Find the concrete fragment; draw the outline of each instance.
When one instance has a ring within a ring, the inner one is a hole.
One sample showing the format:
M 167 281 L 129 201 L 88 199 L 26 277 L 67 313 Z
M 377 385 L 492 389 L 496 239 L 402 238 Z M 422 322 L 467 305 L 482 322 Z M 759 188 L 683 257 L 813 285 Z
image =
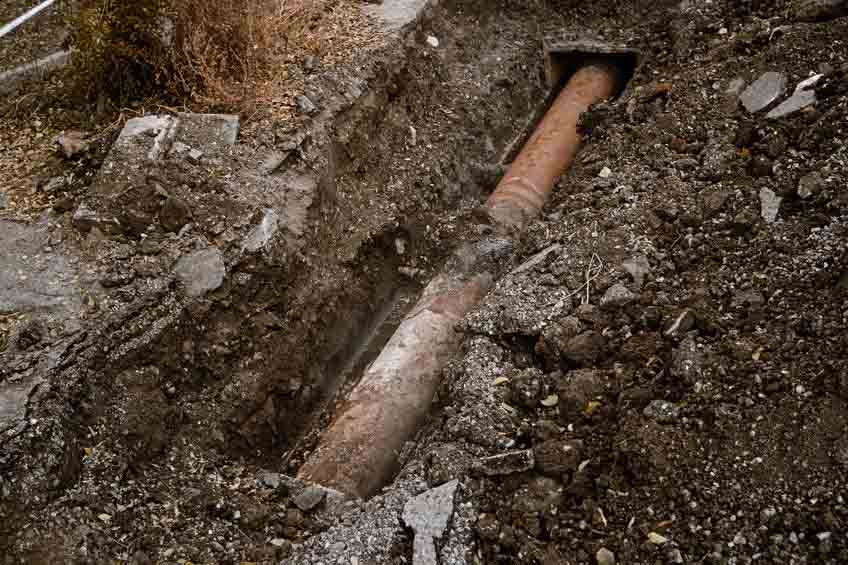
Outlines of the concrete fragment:
M 815 90 L 798 90 L 791 97 L 784 101 L 771 111 L 767 113 L 766 117 L 770 119 L 777 119 L 786 116 L 803 109 L 816 103 L 817 100 Z
M 205 151 L 211 151 L 236 144 L 241 122 L 238 115 L 222 114 L 178 113 L 179 123 L 179 128 L 177 136 L 177 140 L 192 147 L 201 148 Z
M 773 72 L 766 72 L 740 95 L 740 100 L 747 111 L 753 113 L 760 111 L 764 109 L 776 101 L 785 91 L 787 84 L 787 77 L 783 73 Z
M 616 561 L 615 556 L 611 551 L 604 547 L 603 547 L 598 550 L 596 555 L 597 565 L 615 565 Z
M 175 268 L 175 274 L 184 285 L 188 296 L 193 297 L 201 296 L 207 292 L 216 290 L 222 285 L 226 269 L 221 252 L 216 248 L 210 247 L 183 256 L 178 262 Z
M 314 113 L 317 111 L 317 107 L 313 101 L 308 97 L 304 95 L 298 95 L 295 100 L 297 107 L 299 113 L 309 115 Z
M 783 198 L 778 196 L 771 189 L 764 187 L 760 190 L 761 208 L 761 214 L 764 220 L 768 223 L 775 223 Z
M 535 464 L 535 458 L 532 450 L 523 450 L 519 451 L 513 451 L 481 459 L 477 461 L 473 464 L 472 469 L 475 473 L 489 476 L 508 475 L 523 472 L 532 469 Z
M 277 232 L 279 228 L 279 216 L 275 210 L 270 208 L 264 210 L 264 215 L 260 223 L 254 227 L 245 239 L 243 246 L 243 251 L 255 252 L 266 246 Z
M 413 553 L 413 565 L 438 565 L 438 559 L 434 540 L 442 537 L 446 530 L 454 509 L 454 498 L 458 485 L 458 480 L 454 480 L 439 487 L 430 490 L 408 501 L 404 507 L 402 516 L 404 521 L 415 533 Z
M 367 4 L 362 8 L 366 14 L 375 18 L 381 23 L 385 31 L 390 32 L 397 32 L 416 21 L 430 2 L 430 0 L 385 0 L 378 4 Z
M 302 511 L 307 512 L 315 508 L 323 501 L 327 491 L 317 486 L 308 486 L 295 495 L 292 500 L 297 507 Z
M 633 302 L 636 297 L 632 292 L 623 285 L 619 283 L 616 283 L 609 288 L 601 299 L 600 304 L 601 308 L 608 310 L 619 308 L 627 305 Z

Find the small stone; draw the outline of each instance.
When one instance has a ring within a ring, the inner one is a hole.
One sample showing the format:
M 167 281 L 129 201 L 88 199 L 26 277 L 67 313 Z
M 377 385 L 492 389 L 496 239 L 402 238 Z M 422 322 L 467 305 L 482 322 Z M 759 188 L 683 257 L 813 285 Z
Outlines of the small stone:
M 730 192 L 725 190 L 714 190 L 704 195 L 703 199 L 704 217 L 708 219 L 713 217 L 719 213 L 725 205 L 730 196 Z
M 66 181 L 65 177 L 61 176 L 57 176 L 50 179 L 45 183 L 41 189 L 44 193 L 48 194 L 52 194 L 57 192 L 63 189 L 66 185 Z
M 480 459 L 473 464 L 472 469 L 475 473 L 490 476 L 508 475 L 527 471 L 533 468 L 535 464 L 534 454 L 532 450 L 522 450 L 520 451 L 513 451 Z
M 5 193 L 6 192 L 0 191 L 0 210 L 2 210 L 6 208 L 8 204 L 8 199 Z
M 592 331 L 586 331 L 568 340 L 562 352 L 563 356 L 570 361 L 578 365 L 587 366 L 593 365 L 600 357 L 606 344 L 606 339 L 599 333 Z
M 602 547 L 597 551 L 596 555 L 597 565 L 615 565 L 616 561 L 614 553 L 606 548 Z
M 583 442 L 579 440 L 564 441 L 560 440 L 549 440 L 536 445 L 533 449 L 536 468 L 543 474 L 553 477 L 559 477 L 566 473 L 575 471 L 580 463 L 583 450 Z
M 187 155 L 187 159 L 193 164 L 198 165 L 203 157 L 204 153 L 198 149 L 190 149 Z
M 783 198 L 778 196 L 771 189 L 764 187 L 760 190 L 761 208 L 761 214 L 763 219 L 768 223 L 773 223 L 776 221 Z
M 787 79 L 786 75 L 776 72 L 766 72 L 756 81 L 745 90 L 740 96 L 740 100 L 747 111 L 753 113 L 760 111 L 764 109 L 776 101 L 785 91 L 787 84 Z
M 89 146 L 83 133 L 75 131 L 69 131 L 57 137 L 56 142 L 59 151 L 66 159 L 70 159 L 88 150 Z
M 601 308 L 608 310 L 624 307 L 631 303 L 636 299 L 636 295 L 620 283 L 616 283 L 609 288 L 601 299 L 600 304 Z
M 295 100 L 299 113 L 309 115 L 313 114 L 317 111 L 317 107 L 307 96 L 303 95 L 298 95 Z
M 307 512 L 313 509 L 321 503 L 326 494 L 325 490 L 316 486 L 309 486 L 302 490 L 293 497 L 294 504 L 302 511 Z
M 278 488 L 281 482 L 281 476 L 277 473 L 266 472 L 261 474 L 259 478 L 259 483 L 264 486 L 269 488 L 274 489 Z
M 662 400 L 654 400 L 644 409 L 643 414 L 647 417 L 655 420 L 661 423 L 669 423 L 677 420 L 679 413 L 679 409 L 677 406 L 670 402 Z
M 598 176 L 601 178 L 609 178 L 612 174 L 612 170 L 608 167 L 603 167 Z
M 683 564 L 684 560 L 681 551 L 675 548 L 669 551 L 667 555 L 669 563 L 677 565 L 678 564 Z
M 571 372 L 558 389 L 560 415 L 561 421 L 565 424 L 573 423 L 578 420 L 585 414 L 591 403 L 604 394 L 605 390 L 605 383 L 603 377 L 598 371 L 590 370 L 578 370 Z
M 814 172 L 802 177 L 799 181 L 797 191 L 798 196 L 803 199 L 807 199 L 816 194 L 820 191 L 824 181 L 821 175 L 817 172 Z
M 177 232 L 191 220 L 191 212 L 189 207 L 182 199 L 175 197 L 167 197 L 163 203 L 159 215 L 159 219 L 160 223 L 165 230 L 169 232 Z
M 182 256 L 175 267 L 175 274 L 185 287 L 187 295 L 191 297 L 196 297 L 217 289 L 222 285 L 226 269 L 221 253 L 218 249 L 212 247 L 204 249 Z
M 438 48 L 440 44 L 439 40 L 435 36 L 429 35 L 426 39 L 427 44 L 434 48 Z
M 648 259 L 645 255 L 641 254 L 622 262 L 622 269 L 630 275 L 634 282 L 637 289 L 641 289 L 646 276 L 651 273 L 651 267 Z
M 81 232 L 88 232 L 93 228 L 102 224 L 104 222 L 97 213 L 84 204 L 81 204 L 75 212 L 72 218 L 73 225 Z
M 276 547 L 282 547 L 289 543 L 286 539 L 280 538 L 275 538 L 270 541 L 270 544 Z
M 259 224 L 252 229 L 245 239 L 243 246 L 243 251 L 255 252 L 265 247 L 272 240 L 274 235 L 278 232 L 279 226 L 279 216 L 274 209 L 269 208 L 264 210 L 264 214 L 262 219 Z

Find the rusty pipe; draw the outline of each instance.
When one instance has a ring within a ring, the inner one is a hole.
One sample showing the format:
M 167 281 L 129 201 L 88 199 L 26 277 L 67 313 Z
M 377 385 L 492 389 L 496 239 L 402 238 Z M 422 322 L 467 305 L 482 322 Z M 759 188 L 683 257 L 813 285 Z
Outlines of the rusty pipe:
M 445 364 L 459 349 L 460 337 L 454 327 L 486 294 L 493 281 L 488 273 L 478 274 L 482 269 L 477 266 L 457 271 L 448 270 L 431 281 L 414 309 L 403 321 L 375 361 L 370 365 L 331 425 L 322 435 L 317 448 L 299 470 L 298 477 L 362 498 L 368 498 L 390 481 L 397 470 L 399 453 L 405 442 L 412 438 L 428 414 Z M 610 64 L 591 61 L 574 74 L 485 206 L 492 219 L 501 225 L 519 228 L 540 212 L 560 174 L 573 160 L 580 146 L 577 124 L 580 114 L 592 104 L 614 95 L 621 79 L 618 69 Z M 465 257 L 473 262 L 480 257 Z
M 374 362 L 370 365 L 333 422 L 322 436 L 318 448 L 298 471 L 299 478 L 363 498 L 373 495 L 390 480 L 396 471 L 398 455 L 405 442 L 412 438 L 426 417 L 439 384 L 442 367 L 456 353 L 460 340 L 454 326 L 481 300 L 492 284 L 492 277 L 486 274 L 469 277 L 454 275 L 440 275 L 430 282 L 413 310 L 408 314 Z
M 598 59 L 587 63 L 573 74 L 566 86 L 560 93 L 531 137 L 525 145 L 485 204 L 484 209 L 491 221 L 499 226 L 519 230 L 540 213 L 561 174 L 572 164 L 580 148 L 581 142 L 578 126 L 579 116 L 593 104 L 614 96 L 619 89 L 624 77 L 618 67 L 611 63 Z

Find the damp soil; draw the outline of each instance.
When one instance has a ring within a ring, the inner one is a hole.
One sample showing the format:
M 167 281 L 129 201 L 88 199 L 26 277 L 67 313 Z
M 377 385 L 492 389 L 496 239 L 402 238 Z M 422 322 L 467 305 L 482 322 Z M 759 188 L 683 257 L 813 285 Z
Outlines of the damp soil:
M 604 547 L 621 563 L 841 563 L 848 560 L 845 526 L 848 515 L 848 380 L 846 376 L 846 156 L 846 18 L 815 24 L 797 23 L 787 2 L 454 2 L 442 2 L 406 41 L 407 62 L 331 134 L 333 178 L 312 213 L 314 238 L 282 267 L 254 266 L 248 289 L 218 294 L 211 314 L 192 312 L 161 340 L 115 368 L 101 362 L 102 377 L 53 388 L 42 418 L 67 419 L 47 452 L 25 456 L 55 460 L 50 488 L 4 506 L 0 542 L 7 563 L 285 562 L 294 545 L 323 535 L 335 520 L 305 510 L 265 472 L 294 474 L 357 376 L 376 354 L 428 279 L 461 241 L 481 234 L 471 213 L 497 182 L 499 158 L 546 97 L 540 39 L 548 31 L 579 37 L 588 31 L 641 50 L 644 60 L 621 99 L 593 108 L 583 119 L 586 146 L 573 170 L 564 175 L 544 214 L 519 241 L 514 266 L 547 251 L 532 267 L 506 276 L 465 323 L 463 354 L 448 367 L 432 419 L 402 460 L 431 486 L 460 478 L 466 530 L 462 559 L 468 563 L 594 563 Z M 784 72 L 791 87 L 814 73 L 826 74 L 816 107 L 776 121 L 744 112 L 729 87 L 737 78 L 749 83 L 766 71 Z M 533 469 L 491 475 L 476 473 L 481 459 L 513 450 L 533 450 Z M 400 531 L 383 563 L 409 562 L 412 534 Z M 777 222 L 766 222 L 761 212 L 763 188 L 783 198 Z M 0 487 L 8 500 L 15 485 L 6 474 Z M 274 133 L 284 145 L 292 131 L 284 127 Z

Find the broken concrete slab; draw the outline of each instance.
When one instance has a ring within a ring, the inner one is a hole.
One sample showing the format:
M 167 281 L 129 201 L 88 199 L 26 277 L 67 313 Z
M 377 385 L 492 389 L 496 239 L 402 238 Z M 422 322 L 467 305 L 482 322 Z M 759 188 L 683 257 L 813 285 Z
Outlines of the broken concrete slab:
M 407 502 L 403 511 L 403 520 L 415 533 L 413 551 L 413 565 L 438 565 L 437 551 L 434 540 L 442 537 L 446 530 L 454 508 L 454 497 L 459 483 L 456 479 L 439 487 L 429 490 Z
M 223 282 L 226 269 L 221 252 L 216 248 L 210 247 L 183 256 L 177 263 L 175 270 L 175 274 L 184 285 L 188 296 L 197 297 L 219 288 Z
M 385 30 L 391 32 L 397 32 L 416 21 L 430 3 L 430 0 L 385 0 L 379 4 L 367 4 L 363 7 L 363 11 L 368 15 L 376 18 L 382 22 Z
M 0 248 L 0 313 L 42 312 L 55 313 L 66 311 L 77 311 L 82 301 L 80 289 L 73 282 L 77 276 L 76 270 L 69 259 L 60 254 L 44 252 L 44 247 L 48 244 L 49 236 L 48 226 L 43 223 L 29 224 L 0 220 L 0 240 L 3 244 Z
M 772 104 L 784 94 L 787 84 L 787 77 L 783 73 L 773 72 L 766 72 L 743 92 L 740 96 L 740 100 L 747 111 L 753 113 L 763 110 Z
M 798 90 L 789 98 L 781 103 L 771 111 L 767 113 L 766 117 L 770 119 L 778 119 L 787 116 L 814 104 L 817 100 L 815 90 Z
M 211 151 L 225 147 L 231 146 L 236 143 L 240 127 L 240 121 L 238 115 L 220 114 L 178 113 L 179 125 L 177 136 L 177 140 L 191 147 L 200 148 Z

